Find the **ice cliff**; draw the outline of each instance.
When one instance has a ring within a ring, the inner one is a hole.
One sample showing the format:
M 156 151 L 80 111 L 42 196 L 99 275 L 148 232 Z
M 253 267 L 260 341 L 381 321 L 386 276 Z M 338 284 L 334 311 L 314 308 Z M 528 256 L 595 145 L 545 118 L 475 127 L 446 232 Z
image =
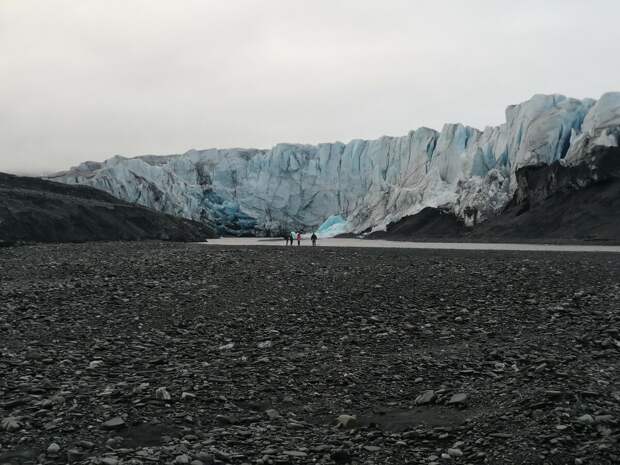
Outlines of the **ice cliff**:
M 335 229 L 356 232 L 381 228 L 390 222 L 415 213 L 428 206 L 450 208 L 456 215 L 471 219 L 472 211 L 479 221 L 498 212 L 507 204 L 516 188 L 515 171 L 520 167 L 562 160 L 568 164 L 579 163 L 591 147 L 599 145 L 618 146 L 620 134 L 620 92 L 604 94 L 598 101 L 589 99 L 579 100 L 558 95 L 537 95 L 526 102 L 507 107 L 505 124 L 480 130 L 460 124 L 446 124 L 440 132 L 423 127 L 400 137 L 384 137 L 374 140 L 356 140 L 315 145 L 279 144 L 269 150 L 247 149 L 225 149 L 191 150 L 181 155 L 126 157 L 116 156 L 102 163 L 87 162 L 51 178 L 56 181 L 94 186 L 125 200 L 184 217 L 216 223 L 222 233 L 241 234 L 279 229 L 315 229 L 330 217 L 341 217 L 347 221 Z

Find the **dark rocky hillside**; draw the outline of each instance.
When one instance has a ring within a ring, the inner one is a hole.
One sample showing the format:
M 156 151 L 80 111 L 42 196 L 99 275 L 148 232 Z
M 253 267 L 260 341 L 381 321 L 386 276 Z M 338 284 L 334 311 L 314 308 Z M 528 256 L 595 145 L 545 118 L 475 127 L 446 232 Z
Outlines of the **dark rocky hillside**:
M 513 198 L 501 214 L 471 228 L 467 228 L 454 216 L 438 209 L 427 208 L 416 214 L 389 225 L 386 232 L 374 233 L 371 238 L 403 240 L 428 240 L 439 239 L 489 241 L 542 241 L 561 242 L 588 241 L 616 243 L 620 242 L 620 147 L 596 147 L 584 162 L 575 166 L 565 166 L 558 162 L 546 165 L 524 167 L 516 172 L 518 186 Z
M 545 166 L 523 168 L 517 172 L 518 188 L 512 201 L 501 215 L 475 229 L 472 234 L 477 237 L 528 239 L 595 241 L 600 242 L 620 242 L 620 148 L 598 148 L 585 163 L 572 167 L 566 167 L 558 163 Z
M 442 209 L 427 207 L 415 215 L 407 216 L 398 221 L 389 224 L 386 231 L 379 231 L 372 233 L 369 237 L 373 239 L 408 240 L 442 239 L 447 240 L 462 237 L 467 231 L 467 227 L 456 216 Z
M 214 237 L 214 230 L 208 225 L 164 214 L 120 200 L 102 191 L 87 186 L 73 186 L 30 177 L 23 177 L 0 173 L 0 242 L 25 241 L 48 242 L 91 241 L 100 240 L 142 240 L 149 239 L 183 241 L 201 241 L 208 237 Z

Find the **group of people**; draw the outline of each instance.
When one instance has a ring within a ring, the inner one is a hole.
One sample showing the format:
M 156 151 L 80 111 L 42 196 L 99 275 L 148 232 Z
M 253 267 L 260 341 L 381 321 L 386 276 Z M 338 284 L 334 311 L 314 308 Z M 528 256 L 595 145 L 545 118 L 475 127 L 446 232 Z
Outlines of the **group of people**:
M 290 245 L 293 246 L 296 240 L 299 247 L 301 244 L 302 236 L 301 232 L 290 231 L 290 234 L 284 234 L 284 238 L 286 245 Z M 312 243 L 312 246 L 316 246 L 317 238 L 318 240 L 317 234 L 313 232 L 310 238 Z

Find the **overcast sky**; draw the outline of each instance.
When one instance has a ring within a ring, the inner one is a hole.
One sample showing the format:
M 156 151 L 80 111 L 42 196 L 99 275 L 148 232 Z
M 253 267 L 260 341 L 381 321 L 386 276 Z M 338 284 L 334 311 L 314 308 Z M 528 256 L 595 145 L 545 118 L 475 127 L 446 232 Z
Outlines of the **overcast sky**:
M 422 125 L 440 129 L 444 122 L 460 122 L 477 127 L 503 123 L 505 106 L 525 100 L 536 93 L 560 93 L 575 97 L 598 97 L 605 91 L 620 90 L 620 26 L 620 1 L 616 0 L 487 0 L 373 0 L 220 0 L 143 0 L 58 1 L 0 0 L 0 171 L 35 173 L 65 169 L 84 160 L 102 160 L 117 154 L 128 155 L 181 153 L 191 148 L 269 147 L 278 142 L 312 143 L 403 134 Z

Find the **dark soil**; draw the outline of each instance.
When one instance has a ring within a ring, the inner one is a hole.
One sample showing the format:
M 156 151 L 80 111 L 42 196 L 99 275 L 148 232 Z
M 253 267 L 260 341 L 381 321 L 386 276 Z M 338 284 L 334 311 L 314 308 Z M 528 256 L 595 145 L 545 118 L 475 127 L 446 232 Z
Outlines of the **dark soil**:
M 452 214 L 448 213 L 443 210 L 435 208 L 427 207 L 415 215 L 407 216 L 396 222 L 391 223 L 387 226 L 386 231 L 378 231 L 370 234 L 367 238 L 374 239 L 405 240 L 448 239 L 453 239 L 461 237 L 467 233 L 468 229 L 461 221 Z
M 154 463 L 309 464 L 587 464 L 606 465 L 620 462 L 620 254 L 549 253 L 286 247 L 228 248 L 205 245 L 142 242 L 47 245 L 0 249 L 0 463 L 150 464 Z
M 183 241 L 203 241 L 209 237 L 214 237 L 214 230 L 207 225 L 186 219 L 178 218 L 122 201 L 102 191 L 87 186 L 72 186 L 30 177 L 21 177 L 0 173 L 0 246 L 19 241 L 46 242 L 61 242 L 111 240 L 136 240 L 153 239 Z

